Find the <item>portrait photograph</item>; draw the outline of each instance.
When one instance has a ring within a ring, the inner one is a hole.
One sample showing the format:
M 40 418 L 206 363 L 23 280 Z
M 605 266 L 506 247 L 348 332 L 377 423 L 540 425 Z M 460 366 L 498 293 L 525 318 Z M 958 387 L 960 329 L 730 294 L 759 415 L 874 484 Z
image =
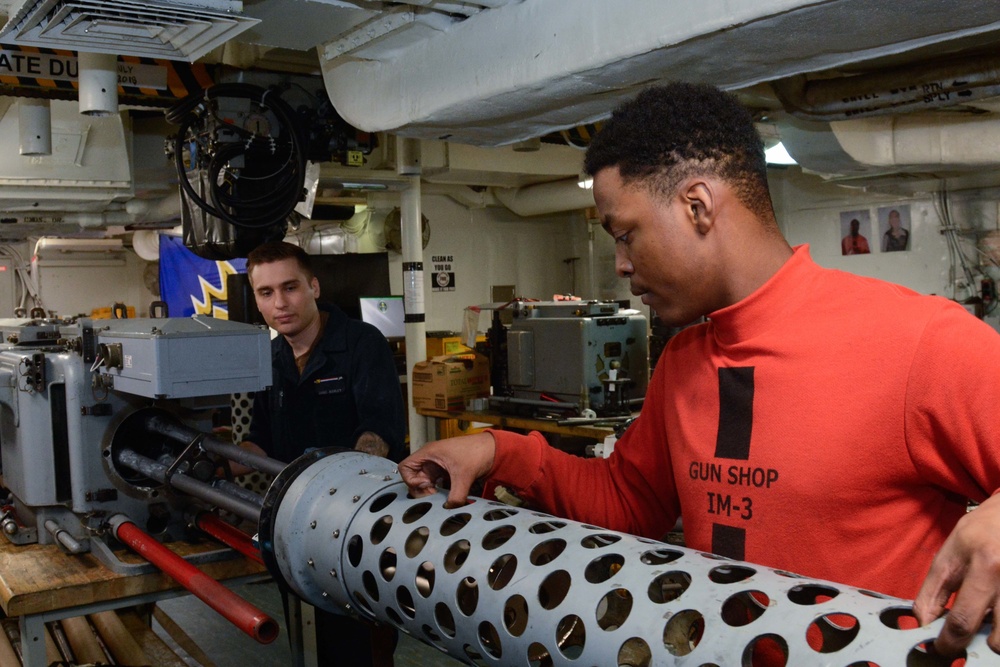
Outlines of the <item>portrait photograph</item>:
M 880 235 L 880 248 L 882 252 L 910 251 L 911 243 L 910 237 L 911 230 L 910 208 L 908 204 L 892 206 L 880 207 L 877 212 L 878 223 Z
M 855 211 L 840 212 L 841 250 L 843 256 L 867 254 L 871 254 L 871 219 L 869 210 L 859 210 Z

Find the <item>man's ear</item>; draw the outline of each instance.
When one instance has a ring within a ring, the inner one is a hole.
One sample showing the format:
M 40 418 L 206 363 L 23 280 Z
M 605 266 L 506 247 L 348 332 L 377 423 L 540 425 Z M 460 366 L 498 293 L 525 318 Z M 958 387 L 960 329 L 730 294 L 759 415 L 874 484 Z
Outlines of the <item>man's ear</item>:
M 320 295 L 320 286 L 317 278 L 314 276 L 310 281 L 310 285 L 314 299 L 318 299 Z
M 701 179 L 693 179 L 683 186 L 680 194 L 688 211 L 688 218 L 700 234 L 707 234 L 714 225 L 717 209 L 716 192 L 710 183 Z

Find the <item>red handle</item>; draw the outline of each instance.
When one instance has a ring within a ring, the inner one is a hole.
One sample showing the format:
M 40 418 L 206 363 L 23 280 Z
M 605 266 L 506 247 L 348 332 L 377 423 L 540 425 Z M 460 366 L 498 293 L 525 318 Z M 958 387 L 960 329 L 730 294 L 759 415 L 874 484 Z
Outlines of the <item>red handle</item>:
M 123 521 L 115 530 L 116 537 L 204 602 L 241 630 L 262 644 L 271 643 L 279 634 L 279 625 L 274 619 L 165 547 L 130 521 Z

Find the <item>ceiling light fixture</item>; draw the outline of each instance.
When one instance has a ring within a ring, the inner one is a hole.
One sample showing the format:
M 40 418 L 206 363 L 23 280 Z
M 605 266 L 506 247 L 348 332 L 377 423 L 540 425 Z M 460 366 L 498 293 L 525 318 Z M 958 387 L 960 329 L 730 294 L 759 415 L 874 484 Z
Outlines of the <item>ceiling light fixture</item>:
M 765 157 L 767 165 L 792 165 L 797 164 L 796 160 L 791 156 L 780 141 L 765 151 Z

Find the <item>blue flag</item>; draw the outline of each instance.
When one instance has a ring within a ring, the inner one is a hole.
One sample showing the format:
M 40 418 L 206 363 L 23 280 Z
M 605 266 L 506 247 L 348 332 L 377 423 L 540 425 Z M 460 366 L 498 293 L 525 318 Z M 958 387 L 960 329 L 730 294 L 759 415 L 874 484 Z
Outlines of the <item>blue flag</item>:
M 213 261 L 199 257 L 186 248 L 180 238 L 166 235 L 159 235 L 159 273 L 161 298 L 167 305 L 171 317 L 189 317 L 195 314 L 205 314 L 221 319 L 228 319 L 227 298 L 227 276 L 238 273 L 246 273 L 246 258 L 241 258 L 225 261 Z

